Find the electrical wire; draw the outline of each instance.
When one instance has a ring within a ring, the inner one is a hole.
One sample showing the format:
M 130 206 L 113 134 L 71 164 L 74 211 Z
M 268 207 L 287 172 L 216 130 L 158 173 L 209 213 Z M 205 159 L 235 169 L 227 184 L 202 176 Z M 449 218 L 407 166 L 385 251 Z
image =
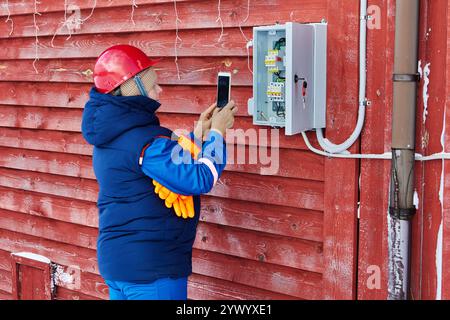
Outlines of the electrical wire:
M 352 159 L 363 159 L 386 160 L 392 160 L 392 152 L 387 152 L 383 154 L 352 154 L 347 151 L 347 153 L 343 153 L 337 154 L 322 151 L 312 146 L 305 132 L 301 132 L 302 136 L 309 150 L 316 154 L 327 157 L 331 158 Z M 415 160 L 420 162 L 424 162 L 438 160 L 450 160 L 450 153 L 440 152 L 442 153 L 437 153 L 432 155 L 426 156 L 419 154 L 415 153 Z
M 174 53 L 175 57 L 174 61 L 176 66 L 178 80 L 181 80 L 179 67 L 178 60 L 178 41 L 180 41 L 180 46 L 182 41 L 182 40 L 179 36 L 179 28 L 178 24 L 182 22 L 181 21 L 179 18 L 176 0 L 174 0 L 174 4 L 175 18 L 175 25 L 176 29 L 175 31 L 176 33 L 174 47 Z
M 136 0 L 132 0 L 131 11 L 131 16 L 130 20 L 132 21 L 133 25 L 135 25 L 134 17 L 135 9 L 139 7 L 138 6 L 136 3 Z
M 343 143 L 338 145 L 333 143 L 324 137 L 322 129 L 316 130 L 317 139 L 322 149 L 330 153 L 339 153 L 344 152 L 350 148 L 357 140 L 361 133 L 364 125 L 367 102 L 366 92 L 367 76 L 366 72 L 367 64 L 367 0 L 361 0 L 360 6 L 359 51 L 359 93 L 358 97 L 359 103 L 357 124 L 354 130 L 348 139 Z
M 41 13 L 38 12 L 37 5 L 41 3 L 37 0 L 34 0 L 34 5 L 33 22 L 35 30 L 35 58 L 32 64 L 36 74 L 38 74 L 39 73 L 36 67 L 36 63 L 39 59 L 39 53 L 38 51 L 39 47 L 39 43 L 38 34 L 39 28 L 37 24 L 36 17 L 38 14 L 40 17 Z
M 10 22 L 11 24 L 10 33 L 9 31 L 8 37 L 12 35 L 14 28 L 14 23 L 12 19 L 11 18 L 11 12 L 9 6 L 9 2 L 10 1 L 6 0 L 6 6 L 8 14 L 7 19 L 6 17 L 5 23 Z
M 221 0 L 218 0 L 218 16 L 216 20 L 216 22 L 220 22 L 221 28 L 221 32 L 219 37 L 217 41 L 218 43 L 221 42 L 222 38 L 224 34 L 224 26 L 223 21 L 221 17 Z

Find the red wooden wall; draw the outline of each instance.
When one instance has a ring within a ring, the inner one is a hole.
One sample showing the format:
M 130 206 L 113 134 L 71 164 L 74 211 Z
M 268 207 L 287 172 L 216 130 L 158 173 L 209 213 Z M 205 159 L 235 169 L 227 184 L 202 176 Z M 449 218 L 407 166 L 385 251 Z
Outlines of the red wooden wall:
M 450 256 L 449 171 L 446 163 L 444 171 L 442 160 L 416 164 L 416 190 L 418 198 L 418 210 L 413 222 L 411 295 L 413 299 L 450 299 L 450 274 L 448 267 Z M 419 57 L 422 71 L 428 63 L 430 68 L 428 90 L 427 116 L 424 124 L 424 92 L 425 78 L 420 81 L 417 114 L 416 151 L 425 155 L 449 151 L 449 87 L 450 63 L 448 34 L 450 30 L 448 21 L 450 10 L 448 0 L 423 0 L 420 4 L 421 8 Z M 358 299 L 386 299 L 387 295 L 388 245 L 387 222 L 390 163 L 365 160 L 361 162 L 360 215 L 358 267 Z M 374 0 L 368 2 L 380 6 L 382 17 L 381 30 L 371 30 L 368 35 L 369 48 L 368 53 L 368 95 L 373 102 L 367 113 L 365 129 L 362 136 L 361 149 L 363 153 L 382 153 L 390 150 L 392 103 L 392 81 L 395 31 L 395 0 Z M 374 266 L 381 270 L 380 288 L 372 288 L 366 284 L 371 282 Z
M 132 0 L 98 0 L 94 11 L 89 0 L 67 1 L 79 5 L 84 23 L 70 34 L 67 28 L 62 28 L 64 17 L 64 1 L 43 1 L 36 8 L 41 15 L 34 15 L 34 0 L 8 0 L 12 22 L 0 22 L 0 299 L 11 299 L 12 278 L 9 257 L 11 252 L 26 251 L 44 255 L 63 268 L 78 268 L 79 286 L 58 283 L 55 299 L 108 299 L 107 288 L 100 277 L 96 263 L 97 212 L 95 203 L 98 189 L 91 167 L 91 149 L 81 137 L 80 128 L 82 110 L 92 83 L 92 70 L 96 55 L 113 44 L 126 43 L 140 47 L 150 56 L 164 58 L 157 68 L 163 91 L 160 119 L 169 128 L 191 128 L 199 113 L 214 100 L 216 75 L 219 70 L 233 72 L 233 97 L 240 108 L 235 128 L 253 128 L 252 120 L 246 113 L 246 104 L 252 93 L 252 77 L 247 65 L 246 38 L 251 38 L 253 26 L 288 21 L 307 22 L 325 19 L 329 22 L 328 59 L 328 138 L 337 143 L 342 141 L 353 131 L 357 112 L 359 0 L 222 0 L 220 8 L 224 29 L 220 43 L 221 27 L 218 17 L 218 0 L 176 0 L 179 18 L 178 77 L 175 62 L 175 19 L 174 0 L 139 0 L 131 21 Z M 203 206 L 193 255 L 194 273 L 189 280 L 189 299 L 324 299 L 385 298 L 387 192 L 389 162 L 324 159 L 309 152 L 300 136 L 286 137 L 280 132 L 280 170 L 276 175 L 262 176 L 257 165 L 229 165 L 212 193 L 203 197 Z M 390 117 L 394 0 L 373 0 L 382 10 L 382 29 L 369 31 L 369 98 L 373 101 L 361 141 L 351 151 L 382 152 L 389 149 Z M 435 25 L 422 56 L 433 65 L 447 64 L 447 29 L 447 0 L 423 1 L 428 10 L 435 10 L 441 17 L 436 20 L 423 19 L 422 30 L 431 22 Z M 447 68 L 434 67 L 430 86 L 435 92 L 429 104 L 430 151 L 438 150 L 442 128 L 442 111 L 449 93 L 437 84 L 448 79 Z M 415 268 L 421 252 L 425 253 L 421 276 L 414 279 L 414 289 L 421 293 L 420 297 L 431 298 L 436 290 L 428 279 L 427 267 L 434 280 L 437 273 L 431 271 L 436 257 L 415 245 Z M 416 221 L 417 228 L 428 239 L 422 244 L 431 248 L 442 213 L 447 214 L 444 227 L 444 257 L 450 257 L 448 200 L 444 212 L 439 206 L 430 208 L 433 227 L 428 229 Z M 424 165 L 431 186 L 424 194 L 431 199 L 439 193 L 440 163 Z M 383 286 L 377 290 L 367 289 L 367 268 L 371 265 L 379 265 L 382 271 Z M 4 0 L 0 6 L 0 17 L 6 21 L 8 11 Z M 449 276 L 444 272 L 445 296 L 449 295 Z M 361 201 L 361 222 L 357 220 L 358 201 Z M 445 191 L 450 187 L 450 179 L 445 181 Z M 246 141 L 245 149 L 256 148 Z M 40 30 L 34 28 L 33 15 Z M 251 9 L 246 20 L 248 2 Z M 263 138 L 258 145 L 268 144 Z

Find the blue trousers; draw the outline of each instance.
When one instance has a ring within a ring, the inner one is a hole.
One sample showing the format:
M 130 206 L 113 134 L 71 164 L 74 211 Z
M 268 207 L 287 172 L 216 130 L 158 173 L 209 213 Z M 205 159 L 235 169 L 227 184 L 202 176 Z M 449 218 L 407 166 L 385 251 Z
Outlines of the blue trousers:
M 110 300 L 187 300 L 187 277 L 177 279 L 167 278 L 159 279 L 151 283 L 146 284 L 142 284 L 127 282 L 106 280 L 105 281 L 109 288 Z

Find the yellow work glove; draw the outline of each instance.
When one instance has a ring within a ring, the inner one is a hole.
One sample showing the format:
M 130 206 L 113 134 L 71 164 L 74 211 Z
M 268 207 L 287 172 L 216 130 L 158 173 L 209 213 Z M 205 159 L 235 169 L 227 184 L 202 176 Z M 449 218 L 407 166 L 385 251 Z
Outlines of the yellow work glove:
M 192 196 L 188 196 L 180 195 L 177 200 L 173 203 L 173 205 L 175 212 L 178 217 L 182 217 L 185 219 L 189 218 L 193 218 L 195 215 L 194 207 L 193 202 L 193 198 Z
M 177 199 L 179 195 L 171 191 L 163 186 L 155 180 L 153 180 L 153 183 L 155 187 L 155 193 L 157 193 L 162 200 L 165 200 L 165 204 L 167 208 L 172 208 L 173 204 Z
M 195 215 L 194 205 L 192 196 L 179 195 L 171 191 L 159 183 L 155 180 L 152 181 L 155 187 L 155 193 L 158 194 L 161 199 L 165 200 L 165 204 L 168 209 L 173 207 L 175 212 L 178 217 L 182 217 L 185 219 L 189 218 L 193 218 Z M 185 150 L 189 151 L 194 159 L 196 159 L 201 151 L 201 149 L 196 145 L 188 138 L 184 136 L 180 136 L 178 140 L 178 144 Z
M 188 218 L 193 218 L 195 215 L 195 213 L 193 201 L 193 197 L 191 196 L 180 195 L 173 192 L 163 186 L 155 180 L 152 181 L 155 186 L 155 193 L 157 193 L 161 199 L 165 200 L 165 204 L 168 209 L 173 207 L 175 212 L 178 217 Z

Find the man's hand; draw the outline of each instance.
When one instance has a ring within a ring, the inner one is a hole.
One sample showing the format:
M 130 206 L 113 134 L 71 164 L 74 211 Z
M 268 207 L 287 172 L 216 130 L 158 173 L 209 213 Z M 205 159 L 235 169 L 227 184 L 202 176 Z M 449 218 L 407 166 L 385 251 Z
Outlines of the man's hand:
M 214 103 L 203 112 L 201 114 L 194 130 L 194 134 L 195 138 L 201 141 L 205 138 L 210 129 L 212 120 L 212 116 L 214 112 L 217 108 L 217 103 Z
M 221 109 L 218 108 L 213 111 L 213 115 L 211 121 L 211 129 L 214 129 L 218 131 L 225 137 L 226 129 L 232 128 L 234 124 L 234 117 L 238 109 L 235 105 L 234 101 L 230 101 L 226 106 Z

